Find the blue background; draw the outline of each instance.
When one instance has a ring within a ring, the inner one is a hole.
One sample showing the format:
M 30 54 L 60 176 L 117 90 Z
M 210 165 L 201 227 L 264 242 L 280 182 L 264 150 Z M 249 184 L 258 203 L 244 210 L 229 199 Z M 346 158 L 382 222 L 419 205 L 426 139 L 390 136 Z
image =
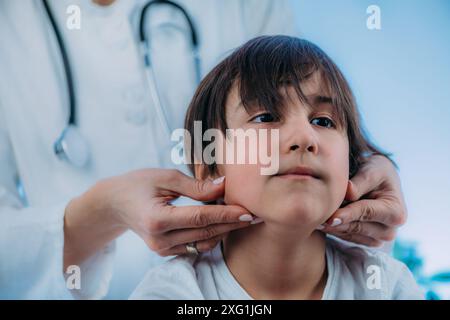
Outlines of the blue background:
M 423 274 L 429 274 L 450 269 L 450 62 L 450 1 L 442 0 L 422 1 L 418 0 L 374 1 L 358 1 L 292 0 L 301 36 L 316 43 L 334 59 L 349 81 L 356 97 L 366 127 L 373 141 L 386 150 L 392 152 L 397 163 L 409 212 L 409 220 L 399 231 L 399 239 L 402 243 L 416 244 L 416 254 L 423 258 Z M 365 12 L 370 5 L 379 5 L 381 16 L 381 30 L 369 30 L 365 24 L 369 14 Z M 450 298 L 449 286 L 440 286 L 439 290 L 441 297 Z

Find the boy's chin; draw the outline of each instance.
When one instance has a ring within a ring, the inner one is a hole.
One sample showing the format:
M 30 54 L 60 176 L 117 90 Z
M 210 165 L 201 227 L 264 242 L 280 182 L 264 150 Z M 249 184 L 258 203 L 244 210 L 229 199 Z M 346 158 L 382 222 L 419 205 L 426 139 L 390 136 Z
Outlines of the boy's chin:
M 305 231 L 308 230 L 313 231 L 322 223 L 326 220 L 326 217 L 322 217 L 323 213 L 324 212 L 320 212 L 312 210 L 303 210 L 299 207 L 297 210 L 293 210 L 285 211 L 282 214 L 279 210 L 277 215 L 271 217 L 272 222 L 286 227 Z

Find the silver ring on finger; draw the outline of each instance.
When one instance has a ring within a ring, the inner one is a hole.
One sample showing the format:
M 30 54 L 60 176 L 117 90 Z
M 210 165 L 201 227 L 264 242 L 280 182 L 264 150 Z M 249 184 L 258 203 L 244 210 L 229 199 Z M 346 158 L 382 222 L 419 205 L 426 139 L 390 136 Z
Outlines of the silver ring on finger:
M 197 250 L 196 242 L 192 242 L 185 245 L 186 249 L 186 250 L 188 254 L 198 255 L 199 253 L 198 248 Z

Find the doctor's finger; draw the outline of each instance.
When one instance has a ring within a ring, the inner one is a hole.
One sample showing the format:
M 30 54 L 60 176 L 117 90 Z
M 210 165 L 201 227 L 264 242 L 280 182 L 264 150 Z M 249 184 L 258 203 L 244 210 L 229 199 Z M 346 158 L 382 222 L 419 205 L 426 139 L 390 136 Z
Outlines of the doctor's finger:
M 203 228 L 189 229 L 173 231 L 168 232 L 158 236 L 151 240 L 149 244 L 152 250 L 157 251 L 164 251 L 182 244 L 205 241 L 216 238 L 218 236 L 223 236 L 230 231 L 246 227 L 247 227 L 251 224 L 248 222 L 239 222 L 241 223 L 219 224 L 211 225 L 207 227 Z
M 201 253 L 209 251 L 215 248 L 220 242 L 224 237 L 226 235 L 220 235 L 210 239 L 197 242 L 195 245 L 199 253 Z M 182 244 L 160 252 L 158 254 L 162 256 L 167 256 L 180 255 L 188 253 L 186 246 L 186 244 Z
M 347 241 L 371 247 L 378 247 L 382 246 L 383 242 L 380 241 L 363 235 L 355 234 L 350 234 L 334 233 L 333 235 L 337 236 L 337 237 Z
M 333 228 L 329 228 L 325 227 L 322 231 L 326 232 L 330 231 L 335 233 L 346 234 L 357 234 L 381 241 L 390 241 L 394 240 L 396 233 L 396 229 L 388 227 L 382 224 L 374 222 L 366 222 L 354 221 L 347 224 L 342 224 Z
M 341 224 L 347 224 L 354 221 L 367 222 L 377 222 L 387 226 L 396 227 L 404 223 L 403 215 L 397 213 L 401 212 L 398 207 L 398 203 L 395 202 L 388 199 L 381 198 L 376 200 L 366 199 L 353 202 L 344 207 L 337 210 L 327 222 L 330 227 L 336 227 Z
M 192 178 L 177 170 L 164 170 L 158 174 L 156 181 L 156 186 L 160 191 L 168 190 L 187 197 L 200 201 L 209 201 L 214 200 L 222 196 L 224 192 L 224 177 L 213 180 L 203 180 Z
M 399 177 L 392 162 L 386 157 L 379 155 L 372 155 L 369 159 L 360 169 L 351 180 L 351 186 L 346 195 L 346 200 L 355 201 L 367 194 L 377 190 L 387 191 L 387 189 L 396 193 L 400 193 L 401 196 Z
M 166 206 L 162 209 L 158 219 L 153 223 L 153 230 L 148 230 L 152 233 L 160 233 L 179 229 L 196 228 L 206 227 L 210 225 L 225 223 L 250 222 L 254 220 L 254 217 L 245 209 L 239 206 L 231 205 L 201 205 L 197 206 Z
M 350 184 L 346 194 L 346 200 L 353 201 L 358 200 L 366 194 L 378 189 L 383 182 L 384 181 L 384 177 L 380 171 L 381 170 L 370 170 L 366 168 L 362 168 L 350 181 Z

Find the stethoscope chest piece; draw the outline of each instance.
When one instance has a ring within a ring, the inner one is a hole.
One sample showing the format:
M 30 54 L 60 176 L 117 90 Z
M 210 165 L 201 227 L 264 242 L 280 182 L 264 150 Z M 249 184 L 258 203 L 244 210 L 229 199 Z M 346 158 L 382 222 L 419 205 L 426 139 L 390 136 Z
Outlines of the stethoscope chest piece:
M 54 152 L 61 160 L 65 160 L 74 166 L 80 168 L 85 167 L 89 161 L 90 155 L 88 144 L 87 142 L 76 127 L 70 124 L 62 133 L 60 137 L 57 140 L 54 145 Z

